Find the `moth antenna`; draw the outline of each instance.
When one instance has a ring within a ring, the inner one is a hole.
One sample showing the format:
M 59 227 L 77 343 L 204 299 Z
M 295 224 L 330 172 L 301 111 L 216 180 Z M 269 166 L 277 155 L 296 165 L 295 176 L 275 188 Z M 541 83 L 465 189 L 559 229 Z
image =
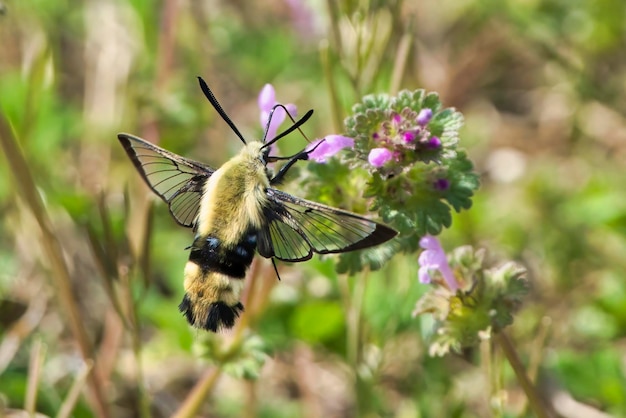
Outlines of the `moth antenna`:
M 235 125 L 223 109 L 204 80 L 200 77 L 198 77 L 199 83 L 202 90 L 206 98 L 207 98 L 214 108 L 222 118 L 229 126 L 232 130 L 244 144 L 247 144 L 243 136 Z
M 313 114 L 313 110 L 312 109 L 307 112 L 300 120 L 302 120 L 302 122 L 298 124 L 284 106 L 281 104 L 282 107 L 285 108 L 287 114 L 291 120 L 293 124 L 298 126 L 290 128 L 286 134 L 290 133 L 294 130 L 292 129 L 297 129 L 307 142 L 311 142 L 306 135 L 300 128 L 300 126 L 306 122 L 312 115 Z
M 281 280 L 277 267 L 276 263 L 274 258 L 271 258 L 272 264 L 274 268 L 276 274 L 279 281 L 281 281 Z
M 314 112 L 312 109 L 310 110 L 298 120 L 296 122 L 291 116 L 287 110 L 283 105 L 280 104 L 273 107 L 268 119 L 268 123 L 266 127 L 266 131 L 263 139 L 263 143 L 265 141 L 271 118 L 275 109 L 281 107 L 286 111 L 293 123 L 288 129 L 282 132 L 268 142 L 264 143 L 262 148 L 266 148 L 292 132 L 297 129 L 304 137 L 309 142 L 310 142 L 304 133 L 301 131 L 300 126 L 301 126 L 308 121 Z

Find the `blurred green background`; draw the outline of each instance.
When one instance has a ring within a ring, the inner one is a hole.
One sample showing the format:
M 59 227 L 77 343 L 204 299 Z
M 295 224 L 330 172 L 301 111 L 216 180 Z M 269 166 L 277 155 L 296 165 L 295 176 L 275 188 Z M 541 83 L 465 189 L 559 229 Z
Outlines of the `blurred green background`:
M 467 244 L 487 248 L 494 262 L 511 259 L 527 266 L 531 291 L 509 332 L 539 391 L 562 417 L 626 416 L 626 119 L 626 4 L 623 0 L 361 1 L 270 0 L 261 2 L 156 0 L 13 0 L 0 3 L 0 90 L 2 155 L 0 165 L 0 408 L 32 409 L 49 416 L 60 416 L 77 401 L 72 413 L 75 417 L 194 416 L 217 417 L 442 417 L 531 416 L 519 385 L 498 351 L 486 345 L 442 358 L 428 357 L 429 319 L 410 317 L 416 300 L 426 290 L 417 281 L 417 255 L 397 256 L 381 271 L 349 278 L 335 275 L 333 257 L 282 267 L 280 284 L 265 259 L 252 266 L 248 324 L 231 334 L 209 335 L 189 328 L 176 308 L 182 296 L 182 274 L 192 233 L 176 226 L 164 205 L 151 196 L 116 139 L 117 132 L 131 132 L 182 155 L 218 166 L 242 146 L 203 97 L 195 79 L 202 75 L 246 138 L 262 135 L 256 98 L 264 83 L 273 83 L 279 101 L 317 112 L 303 129 L 311 139 L 342 131 L 341 121 L 364 94 L 422 88 L 440 93 L 443 103 L 464 113 L 466 122 L 461 139 L 483 180 L 471 210 L 457 215 L 442 239 L 446 248 Z M 305 146 L 301 135 L 280 142 L 285 155 Z M 193 413 L 182 415 L 182 407 L 193 403 L 194 386 L 202 401 Z M 91 377 L 85 377 L 85 358 L 97 358 Z

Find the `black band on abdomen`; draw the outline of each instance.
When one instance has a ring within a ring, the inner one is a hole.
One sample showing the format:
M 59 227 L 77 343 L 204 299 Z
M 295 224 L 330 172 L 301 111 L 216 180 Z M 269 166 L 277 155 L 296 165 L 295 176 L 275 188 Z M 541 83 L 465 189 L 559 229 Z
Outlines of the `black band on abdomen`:
M 250 265 L 252 261 L 256 247 L 256 234 L 250 233 L 237 245 L 231 249 L 224 249 L 219 239 L 212 237 L 208 237 L 201 240 L 197 239 L 194 243 L 188 260 L 199 266 L 205 275 L 208 272 L 217 272 L 233 278 L 243 279 L 247 269 Z

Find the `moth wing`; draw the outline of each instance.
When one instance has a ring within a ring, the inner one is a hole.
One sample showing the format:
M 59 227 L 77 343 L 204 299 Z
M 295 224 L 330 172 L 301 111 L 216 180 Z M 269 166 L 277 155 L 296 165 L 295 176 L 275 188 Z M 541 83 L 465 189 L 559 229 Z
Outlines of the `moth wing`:
M 119 133 L 118 138 L 129 157 L 150 188 L 168 204 L 170 212 L 179 224 L 186 227 L 192 227 L 198 214 L 205 181 L 216 171 L 207 165 L 180 156 L 157 146 L 136 136 L 124 133 Z
M 396 231 L 386 226 L 353 213 L 299 198 L 271 188 L 267 190 L 269 205 L 266 209 L 267 226 L 260 231 L 258 241 L 258 250 L 261 255 L 267 258 L 274 257 L 284 261 L 303 261 L 311 258 L 314 253 L 324 254 L 331 253 L 338 253 L 362 249 L 381 244 L 397 235 Z

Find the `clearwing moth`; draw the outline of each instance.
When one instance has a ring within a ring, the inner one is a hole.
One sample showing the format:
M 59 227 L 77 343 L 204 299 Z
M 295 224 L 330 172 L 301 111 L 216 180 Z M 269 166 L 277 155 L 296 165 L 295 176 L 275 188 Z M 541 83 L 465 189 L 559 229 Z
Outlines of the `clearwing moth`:
M 200 85 L 205 95 L 220 115 L 245 145 L 240 152 L 216 170 L 204 164 L 179 156 L 131 134 L 119 133 L 118 138 L 132 162 L 149 187 L 168 204 L 170 212 L 178 224 L 194 229 L 195 236 L 184 272 L 185 294 L 179 308 L 192 326 L 215 332 L 223 328 L 231 328 L 244 308 L 239 299 L 246 273 L 256 250 L 262 257 L 291 262 L 307 261 L 314 254 L 339 253 L 367 248 L 383 243 L 396 236 L 397 232 L 389 227 L 349 212 L 296 197 L 273 188 L 296 161 L 308 159 L 311 150 L 304 150 L 290 157 L 270 156 L 270 145 L 300 127 L 313 114 L 311 110 L 284 132 L 269 140 L 246 142 L 242 135 L 224 111 L 204 81 L 199 77 Z M 287 160 L 275 175 L 267 166 L 267 162 Z

